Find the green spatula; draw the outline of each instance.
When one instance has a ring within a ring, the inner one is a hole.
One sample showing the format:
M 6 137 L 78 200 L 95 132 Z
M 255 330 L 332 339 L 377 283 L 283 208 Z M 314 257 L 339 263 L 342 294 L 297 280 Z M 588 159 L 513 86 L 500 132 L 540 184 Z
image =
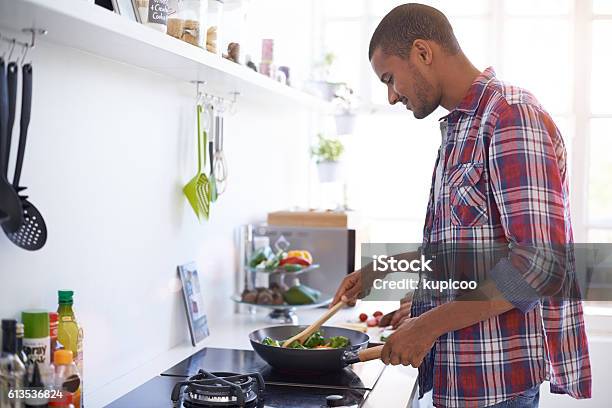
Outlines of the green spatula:
M 197 135 L 198 157 L 198 168 L 197 173 L 183 189 L 184 193 L 197 216 L 201 220 L 202 216 L 208 220 L 210 213 L 210 188 L 209 181 L 206 175 L 201 171 L 206 165 L 206 155 L 207 137 L 206 132 L 202 132 L 201 127 L 201 121 L 202 105 L 197 105 Z

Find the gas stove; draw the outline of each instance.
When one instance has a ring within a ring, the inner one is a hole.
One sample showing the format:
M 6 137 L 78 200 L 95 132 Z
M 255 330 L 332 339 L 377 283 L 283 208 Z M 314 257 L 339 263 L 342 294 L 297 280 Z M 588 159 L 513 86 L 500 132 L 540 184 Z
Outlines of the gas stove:
M 171 397 L 172 402 L 177 406 L 181 401 L 186 408 L 213 407 L 253 407 L 257 406 L 258 397 L 263 395 L 265 386 L 263 379 L 259 373 L 240 375 L 242 374 L 222 372 L 209 373 L 201 369 L 196 375 L 189 377 L 186 381 L 182 381 L 175 384 Z
M 107 406 L 107 408 L 194 408 L 217 407 L 272 408 L 318 408 L 330 406 L 360 407 L 376 384 L 385 367 L 379 360 L 355 364 L 338 372 L 328 373 L 317 373 L 278 371 L 269 366 L 256 355 L 254 351 L 212 348 L 205 348 Z

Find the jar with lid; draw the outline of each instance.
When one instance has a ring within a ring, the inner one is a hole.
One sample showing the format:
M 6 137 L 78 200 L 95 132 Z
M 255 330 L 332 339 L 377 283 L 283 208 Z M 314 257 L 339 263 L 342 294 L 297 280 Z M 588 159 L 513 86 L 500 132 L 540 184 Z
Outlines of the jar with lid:
M 210 52 L 214 53 L 218 55 L 222 55 L 223 49 L 223 43 L 222 28 L 224 4 L 224 0 L 208 0 L 207 31 L 206 49 Z
M 167 26 L 168 4 L 170 0 L 135 0 L 136 7 L 138 11 L 140 23 L 160 31 L 166 34 Z
M 199 47 L 204 47 L 206 42 L 205 30 L 207 29 L 206 20 L 208 4 L 208 0 L 174 0 L 170 8 L 170 13 L 168 17 L 168 24 L 167 33 L 172 36 Z

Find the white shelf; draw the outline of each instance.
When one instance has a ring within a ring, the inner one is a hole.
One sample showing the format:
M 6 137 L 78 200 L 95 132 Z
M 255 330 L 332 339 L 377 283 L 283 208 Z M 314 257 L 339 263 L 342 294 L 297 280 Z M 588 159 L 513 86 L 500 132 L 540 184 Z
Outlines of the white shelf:
M 95 55 L 142 68 L 183 81 L 203 80 L 207 82 L 204 91 L 226 98 L 232 92 L 241 92 L 241 97 L 262 104 L 286 106 L 288 101 L 316 110 L 329 110 L 330 104 L 323 100 L 274 81 L 243 66 L 221 58 L 208 52 L 87 2 L 71 0 L 0 0 L 0 33 L 6 35 L 17 35 L 24 41 L 29 36 L 20 32 L 24 28 L 43 28 L 49 31 L 45 37 L 37 37 L 37 42 L 47 41 L 91 53 Z

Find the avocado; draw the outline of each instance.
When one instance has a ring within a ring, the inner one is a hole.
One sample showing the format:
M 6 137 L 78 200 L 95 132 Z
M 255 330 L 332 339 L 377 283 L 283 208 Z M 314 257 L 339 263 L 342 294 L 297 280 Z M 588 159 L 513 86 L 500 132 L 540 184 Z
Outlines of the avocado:
M 317 302 L 320 296 L 320 292 L 307 286 L 303 285 L 297 285 L 292 287 L 283 294 L 283 297 L 286 302 L 291 305 L 300 305 L 311 304 Z

